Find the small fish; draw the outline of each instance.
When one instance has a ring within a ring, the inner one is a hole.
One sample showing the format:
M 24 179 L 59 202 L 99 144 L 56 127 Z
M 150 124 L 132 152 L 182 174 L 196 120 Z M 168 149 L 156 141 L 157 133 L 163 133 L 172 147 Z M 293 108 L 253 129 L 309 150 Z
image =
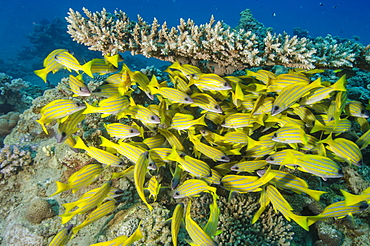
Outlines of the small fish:
M 90 164 L 83 167 L 79 170 L 78 171 L 73 173 L 68 179 L 68 183 L 67 184 L 57 181 L 56 182 L 57 187 L 57 191 L 51 195 L 49 196 L 53 196 L 60 193 L 70 189 L 72 189 L 72 193 L 74 193 L 79 189 L 90 184 L 95 181 L 102 172 L 103 168 L 101 164 Z
M 149 154 L 151 158 L 155 161 L 161 161 L 165 162 L 167 163 L 172 161 L 167 158 L 170 154 L 172 150 L 171 148 L 149 148 Z
M 98 243 L 90 245 L 91 246 L 131 246 L 134 242 L 138 241 L 143 238 L 143 235 L 140 228 L 141 222 L 139 222 L 139 224 L 137 228 L 133 234 L 129 237 L 125 235 L 123 235 L 109 241 Z
M 85 102 L 86 106 L 86 108 L 83 114 L 100 113 L 102 114 L 101 117 L 104 118 L 109 116 L 113 114 L 116 115 L 120 112 L 124 110 L 129 108 L 130 102 L 128 97 L 126 96 L 114 95 L 99 102 L 99 107 L 95 107 Z
M 91 70 L 92 61 L 90 61 L 84 64 L 85 65 L 80 65 L 80 64 L 76 58 L 70 53 L 67 51 L 59 53 L 58 54 L 54 56 L 55 61 L 56 61 L 60 64 L 69 69 L 77 72 L 81 70 L 86 73 L 86 74 L 92 78 L 93 78 L 93 76 Z
M 118 91 L 118 87 L 117 87 L 114 85 L 107 83 L 104 84 L 95 89 L 92 93 L 94 95 L 102 97 L 106 97 L 107 98 L 113 96 L 122 96 Z
M 187 197 L 193 197 L 199 195 L 199 193 L 203 192 L 207 192 L 213 194 L 217 193 L 216 192 L 216 188 L 214 187 L 209 186 L 205 181 L 197 179 L 188 179 L 175 190 L 173 196 L 176 199 Z
M 130 77 L 132 81 L 138 84 L 140 89 L 146 94 L 149 99 L 153 100 L 154 98 L 153 94 L 152 94 L 150 89 L 148 86 L 150 82 L 149 78 L 141 72 L 139 71 L 131 72 L 131 70 L 124 68 L 127 70 Z
M 369 118 L 369 114 L 368 112 L 362 104 L 361 102 L 357 101 L 349 101 L 345 106 L 344 111 L 345 109 L 345 113 L 349 116 L 365 118 Z
M 307 139 L 305 131 L 300 127 L 295 125 L 287 124 L 286 124 L 275 132 L 272 138 L 273 141 L 283 143 L 292 144 L 296 143 L 307 144 Z
M 77 234 L 78 231 L 84 227 L 88 225 L 113 212 L 116 208 L 117 203 L 116 202 L 115 200 L 107 200 L 109 201 L 103 203 L 90 213 L 86 219 L 80 224 L 72 229 L 73 234 Z
M 221 114 L 223 112 L 220 106 L 215 99 L 211 96 L 207 94 L 203 93 L 195 93 L 191 95 L 193 102 L 190 106 L 193 107 L 198 107 L 202 109 L 207 111 Z
M 299 194 L 303 193 L 302 192 L 307 194 L 317 201 L 319 201 L 322 194 L 326 193 L 326 192 L 315 190 L 309 189 L 306 181 L 300 178 L 299 178 L 292 174 L 286 172 L 275 170 L 271 170 L 271 172 L 276 174 L 276 176 L 269 182 L 272 184 L 278 187 L 279 188 L 288 189 L 293 191 Z M 257 173 L 260 177 L 261 176 L 265 174 L 266 170 L 258 170 Z
M 282 213 L 285 218 L 289 221 L 292 219 L 304 229 L 307 231 L 309 230 L 306 216 L 301 216 L 297 215 L 292 212 L 293 208 L 290 205 L 281 194 L 274 186 L 270 185 L 266 187 L 266 193 L 267 197 L 271 202 L 275 210 L 276 210 Z
M 219 172 L 214 169 L 211 168 L 211 176 L 209 177 L 204 177 L 201 179 L 205 181 L 210 185 L 220 185 L 221 183 L 222 176 Z
M 207 126 L 207 125 L 204 121 L 205 116 L 204 114 L 200 117 L 198 119 L 194 119 L 194 116 L 190 114 L 188 114 L 176 113 L 172 119 L 171 128 L 179 131 L 184 130 L 186 130 L 193 127 L 195 125 L 200 125 Z
M 111 137 L 115 137 L 121 139 L 129 138 L 141 135 L 141 133 L 137 128 L 123 124 L 119 123 L 113 123 L 105 125 L 105 127 L 108 133 Z
M 61 230 L 53 239 L 50 243 L 49 246 L 62 246 L 66 245 L 66 244 L 70 238 L 72 234 L 72 229 L 74 225 L 72 223 Z
M 209 218 L 206 224 L 203 228 L 204 232 L 212 238 L 213 237 L 223 232 L 220 229 L 218 232 L 217 228 L 219 220 L 220 210 L 217 204 L 217 200 L 215 196 L 213 196 L 213 202 L 214 203 L 210 204 L 210 213 Z
M 250 113 L 236 113 L 228 115 L 224 120 L 224 123 L 220 125 L 226 128 L 235 128 L 250 127 L 255 120 L 253 118 Z
M 81 204 L 78 205 L 78 209 L 77 209 L 70 213 L 66 213 L 61 215 L 59 215 L 62 219 L 62 224 L 64 224 L 68 222 L 74 216 L 78 214 L 84 213 L 88 211 L 101 204 L 103 200 L 107 195 L 110 190 L 112 182 L 108 181 L 103 184 L 96 192 L 96 193 L 89 198 L 84 200 Z
M 260 217 L 270 203 L 270 201 L 266 194 L 266 189 L 267 188 L 263 187 L 260 195 L 259 202 L 260 206 L 258 210 L 254 215 L 252 219 L 252 224 L 254 224 Z
M 160 119 L 159 118 L 154 112 L 147 108 L 143 106 L 139 105 L 135 106 L 133 106 L 129 108 L 129 110 L 124 113 L 128 114 L 133 116 L 132 117 L 139 120 L 144 123 L 158 124 L 160 123 Z M 118 119 L 122 118 L 119 114 L 118 116 Z
M 44 60 L 43 64 L 44 68 L 39 70 L 35 70 L 34 73 L 41 78 L 46 84 L 47 82 L 47 76 L 51 71 L 53 74 L 55 73 L 64 68 L 63 67 L 63 66 L 57 62 L 55 61 L 54 57 L 58 54 L 63 52 L 67 52 L 67 50 L 65 49 L 55 49 L 57 50 L 53 50 Z
M 86 107 L 80 105 L 76 102 L 72 100 L 66 99 L 58 99 L 49 103 L 42 108 L 40 112 L 41 116 L 40 120 L 36 120 L 42 127 L 45 133 L 48 134 L 48 132 L 45 126 L 55 120 L 60 119 L 61 119 L 60 123 L 62 123 L 66 120 L 68 116 L 77 112 L 84 109 Z
M 364 202 L 370 203 L 370 187 L 368 187 L 368 188 L 362 191 L 361 194 L 357 195 L 352 194 L 341 189 L 342 190 L 340 190 L 343 195 L 345 199 L 345 206 L 351 206 L 357 203 Z
M 325 147 L 336 154 L 334 155 L 336 155 L 342 159 L 350 165 L 352 165 L 352 164 L 357 166 L 361 165 L 362 161 L 362 155 L 361 151 L 357 145 L 353 142 L 347 139 L 343 138 L 339 138 L 333 139 L 331 135 L 329 135 L 329 137 L 319 142 L 324 143 L 325 143 L 329 145 L 330 146 Z
M 295 83 L 286 87 L 283 88 L 275 100 L 272 107 L 271 114 L 273 116 L 277 115 L 285 110 L 290 107 L 300 99 L 307 93 L 311 90 L 315 88 L 322 87 L 321 82 L 322 81 L 318 79 L 308 85 L 304 82 Z
M 222 178 L 221 183 L 222 181 L 222 186 L 227 190 L 240 193 L 257 192 L 262 190 L 261 186 L 267 183 L 272 179 L 273 179 L 276 174 L 270 172 L 270 167 L 261 178 L 254 176 L 232 175 L 227 175 Z
M 287 159 L 286 158 L 288 153 L 289 153 L 293 155 L 297 158 L 299 158 L 303 156 L 305 154 L 301 152 L 296 150 L 290 149 L 285 149 L 280 151 L 279 151 L 272 154 L 266 158 L 266 162 L 276 165 L 283 165 L 283 162 L 284 162 L 285 166 L 290 164 L 286 162 L 288 161 L 283 161 Z M 293 166 L 293 161 L 291 163 Z
M 76 94 L 72 95 L 75 97 L 80 96 L 90 96 L 91 94 L 90 90 L 88 88 L 84 83 L 81 77 L 83 76 L 78 76 L 79 78 L 76 77 L 72 75 L 70 75 L 69 78 L 69 85 L 72 92 Z
M 352 125 L 351 121 L 347 119 L 339 119 L 337 123 L 334 120 L 330 121 L 327 120 L 324 122 L 320 120 L 315 120 L 313 128 L 312 128 L 310 133 L 314 133 L 318 131 L 324 131 L 325 134 L 329 134 L 332 133 L 337 134 L 349 131 L 351 129 Z M 318 118 L 318 115 L 315 117 Z
M 171 147 L 175 147 L 177 150 L 182 151 L 184 150 L 184 148 L 182 144 L 176 135 L 168 130 L 164 129 L 158 128 L 159 133 L 165 137 L 168 142 L 171 146 Z
M 136 163 L 137 163 L 141 155 L 147 151 L 147 150 L 140 147 L 137 147 L 128 143 L 126 143 L 121 141 L 120 140 L 118 144 L 110 141 L 102 136 L 100 136 L 102 142 L 100 146 L 112 148 L 116 149 L 118 153 L 130 160 L 131 162 Z
M 161 186 L 161 184 L 160 184 L 155 176 L 152 176 L 148 184 L 148 188 L 147 188 L 150 194 L 150 197 L 152 197 L 154 201 L 155 202 L 159 193 Z
M 133 174 L 134 170 L 134 166 L 131 166 L 129 167 L 123 171 L 121 172 L 113 172 L 112 177 L 112 179 L 116 178 L 125 177 L 133 177 L 134 173 Z
M 211 176 L 211 171 L 209 165 L 205 162 L 201 160 L 192 157 L 188 155 L 184 155 L 180 156 L 177 151 L 173 146 L 171 153 L 167 156 L 167 160 L 175 161 L 179 163 L 181 168 L 184 170 L 197 177 L 207 177 Z
M 61 122 L 59 122 L 58 126 L 58 130 L 56 136 L 57 143 L 60 143 L 71 137 L 73 133 L 74 133 L 81 129 L 77 125 L 84 120 L 86 116 L 87 115 L 82 114 L 82 111 L 77 111 L 69 116 L 65 121 Z
M 266 166 L 269 163 L 265 161 L 267 160 L 254 160 L 250 161 L 245 161 L 239 162 L 235 164 L 230 168 L 232 171 L 243 172 L 253 172 Z
M 361 212 L 367 209 L 370 206 L 365 202 L 361 202 L 348 206 L 345 205 L 345 201 L 341 201 L 334 203 L 324 208 L 323 212 L 315 216 L 307 216 L 307 220 L 309 226 L 319 220 L 333 217 L 342 218 L 348 215 L 351 215 L 355 213 Z
M 171 233 L 173 245 L 176 246 L 178 245 L 178 235 L 180 228 L 180 226 L 184 216 L 184 204 L 182 203 L 180 203 L 176 205 L 176 206 L 171 219 Z
M 207 234 L 205 232 L 191 217 L 190 212 L 192 203 L 190 199 L 189 199 L 186 210 L 185 221 L 185 227 L 190 237 L 193 242 L 190 242 L 191 245 L 202 245 L 213 246 L 217 246 L 217 243 L 213 241 L 213 239 Z
M 283 163 L 284 166 L 286 162 L 289 164 L 295 164 L 300 166 L 299 170 L 313 174 L 322 178 L 325 180 L 328 178 L 339 178 L 343 177 L 343 173 L 341 169 L 338 164 L 329 158 L 324 156 L 315 155 L 307 154 L 297 158 L 295 156 L 288 152 Z
M 228 82 L 217 74 L 200 74 L 197 79 L 193 78 L 190 79 L 190 81 L 189 86 L 193 84 L 197 86 L 199 89 L 207 91 L 217 91 L 228 90 L 232 89 L 232 88 Z
M 136 190 L 137 191 L 139 196 L 143 202 L 147 205 L 148 209 L 152 212 L 153 208 L 147 201 L 144 192 L 144 187 L 145 177 L 149 163 L 148 152 L 145 152 L 141 154 L 140 155 L 135 165 L 134 170 L 134 178 Z
M 116 67 L 111 64 L 107 63 L 105 59 L 99 59 L 95 58 L 97 59 L 92 59 L 91 70 L 91 72 L 92 74 L 97 73 L 100 75 L 106 74 L 109 73 L 113 73 L 117 71 L 118 70 L 117 67 Z
M 158 148 L 162 147 L 165 143 L 166 142 L 166 138 L 162 135 L 160 134 L 158 134 L 152 137 L 149 137 L 144 139 L 143 142 L 148 148 L 149 149 Z
M 166 72 L 170 72 L 175 70 L 179 71 L 188 79 L 193 78 L 193 77 L 197 78 L 201 73 L 200 69 L 198 67 L 187 64 L 180 65 L 180 63 L 176 61 L 168 67 L 165 71 Z
M 73 147 L 78 149 L 82 149 L 86 151 L 89 156 L 93 158 L 99 162 L 107 165 L 118 166 L 122 163 L 122 159 L 117 156 L 113 154 L 98 148 L 91 146 L 87 146 L 80 137 L 76 137 L 76 143 Z
M 191 104 L 193 103 L 193 99 L 190 96 L 183 92 L 179 90 L 173 88 L 165 87 L 158 87 L 160 88 L 151 87 L 150 89 L 153 95 L 155 94 L 159 94 L 163 97 L 170 100 L 172 102 L 184 104 Z
M 194 145 L 194 148 L 198 151 L 206 156 L 211 159 L 216 161 L 229 162 L 230 160 L 230 158 L 228 156 L 218 149 L 210 146 L 201 142 L 198 138 L 190 134 L 189 136 L 190 142 L 191 140 Z
M 363 133 L 359 139 L 358 138 L 356 142 L 355 142 L 360 149 L 361 150 L 366 148 L 370 143 L 370 129 L 368 130 L 364 133 Z

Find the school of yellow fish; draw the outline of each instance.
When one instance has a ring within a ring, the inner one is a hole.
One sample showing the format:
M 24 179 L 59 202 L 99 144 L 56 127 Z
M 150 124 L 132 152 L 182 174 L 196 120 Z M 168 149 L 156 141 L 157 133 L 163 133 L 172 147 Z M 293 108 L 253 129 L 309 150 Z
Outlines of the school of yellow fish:
M 86 220 L 76 226 L 68 225 L 54 237 L 50 245 L 63 245 L 82 228 L 115 211 L 117 204 L 115 198 L 121 194 L 119 187 L 112 187 L 112 180 L 124 177 L 133 178 L 139 196 L 150 210 L 154 209 L 150 203 L 156 200 L 162 189 L 173 189 L 173 199 L 189 197 L 187 205 L 178 202 L 171 219 L 171 232 L 173 245 L 177 246 L 177 236 L 183 220 L 190 239 L 186 241 L 193 245 L 218 245 L 213 236 L 223 233 L 217 227 L 220 211 L 217 204 L 219 188 L 235 193 L 259 192 L 260 207 L 251 221 L 256 222 L 269 203 L 289 221 L 293 220 L 306 230 L 312 224 L 319 220 L 331 217 L 342 217 L 365 210 L 370 202 L 370 187 L 357 196 L 342 190 L 345 199 L 327 206 L 320 214 L 313 216 L 302 216 L 297 214 L 281 193 L 285 189 L 299 194 L 305 193 L 318 202 L 324 191 L 310 189 L 306 181 L 295 176 L 294 172 L 305 172 L 323 179 L 343 177 L 341 165 L 362 165 L 362 151 L 370 142 L 370 128 L 366 109 L 360 102 L 347 100 L 345 75 L 334 83 L 323 81 L 317 75 L 324 71 L 294 69 L 285 74 L 276 75 L 267 70 L 246 71 L 246 75 L 221 77 L 215 74 L 203 73 L 195 66 L 175 62 L 164 71 L 168 73 L 169 81 L 158 81 L 154 75 L 150 79 L 140 71 L 131 71 L 118 55 L 92 60 L 82 65 L 68 50 L 58 49 L 51 52 L 44 60 L 44 68 L 34 72 L 46 82 L 48 74 L 64 69 L 77 72 L 78 76 L 69 75 L 70 90 L 85 103 L 70 99 L 53 100 L 42 108 L 39 122 L 46 133 L 48 124 L 55 121 L 58 123 L 57 143 L 65 142 L 73 148 L 84 150 L 97 163 L 86 165 L 70 176 L 67 183 L 56 182 L 57 190 L 53 195 L 69 190 L 73 192 L 94 182 L 106 167 L 120 167 L 123 162 L 131 162 L 131 166 L 119 173 L 115 172 L 101 187 L 87 192 L 74 202 L 63 204 L 66 213 L 60 215 L 63 225 L 77 215 L 91 211 Z M 107 138 L 102 136 L 100 147 L 89 146 L 79 137 L 74 135 L 87 114 L 101 114 L 102 118 L 109 117 L 111 123 L 105 125 Z M 190 214 L 192 202 L 202 192 L 209 192 L 213 198 L 207 223 L 201 227 L 192 219 Z M 96 243 L 92 245 L 130 245 L 143 237 L 139 226 L 131 236 L 123 235 L 107 242 Z M 109 75 L 96 91 L 91 92 L 84 82 L 81 71 L 89 76 L 105 74 Z M 362 135 L 353 141 L 344 137 L 342 133 L 350 132 L 354 120 L 360 125 Z M 172 173 L 171 185 L 162 187 L 158 172 L 161 168 Z M 138 101 L 137 90 L 147 97 L 145 103 Z M 91 97 L 101 98 L 98 103 L 93 105 L 88 102 Z

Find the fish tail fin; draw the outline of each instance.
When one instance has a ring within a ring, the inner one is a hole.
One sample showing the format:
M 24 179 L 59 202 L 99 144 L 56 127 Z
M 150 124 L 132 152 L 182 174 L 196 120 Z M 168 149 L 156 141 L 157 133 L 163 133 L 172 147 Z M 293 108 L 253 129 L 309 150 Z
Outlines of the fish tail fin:
M 206 126 L 208 125 L 205 123 L 205 114 L 204 114 L 196 120 L 196 124 Z
M 79 136 L 76 136 L 76 144 L 72 147 L 74 148 L 86 150 L 88 149 L 88 147 Z
M 301 216 L 293 214 L 290 217 L 299 225 L 304 229 L 307 231 L 309 231 L 308 219 L 309 218 L 305 216 Z
M 45 133 L 48 134 L 48 130 L 47 130 L 45 125 L 42 119 L 37 120 L 35 121 L 38 122 L 41 126 Z
M 57 191 L 48 197 L 51 197 L 67 190 L 71 188 L 70 187 L 69 184 L 67 184 L 57 181 L 55 181 L 57 187 Z
M 46 84 L 47 81 L 47 76 L 50 71 L 49 72 L 48 68 L 43 68 L 45 69 L 35 70 L 34 72 L 37 76 L 41 78 Z
M 310 133 L 314 133 L 322 130 L 325 130 L 325 126 L 320 122 L 321 121 L 315 120 L 314 125 L 310 132 Z
M 346 82 L 346 77 L 344 74 L 339 80 L 334 83 L 331 87 L 337 91 L 346 91 L 346 87 L 345 87 L 347 80 Z
M 85 101 L 86 108 L 83 113 L 83 114 L 87 114 L 96 113 L 98 108 L 99 107 L 95 107 L 91 105 L 86 102 Z
M 89 76 L 92 78 L 93 78 L 93 73 L 92 75 L 91 67 L 93 63 L 93 60 L 90 61 L 81 66 L 81 68 L 83 71 L 84 72 Z
M 171 161 L 175 161 L 179 162 L 177 161 L 181 158 L 177 152 L 176 148 L 174 147 L 173 146 L 171 152 L 167 157 L 167 159 Z
M 66 203 L 61 205 L 65 208 L 65 212 L 66 214 L 70 212 L 68 211 L 71 211 L 75 206 L 76 208 L 76 202 L 72 202 L 70 203 Z
M 62 224 L 64 224 L 71 220 L 73 218 L 74 214 L 75 213 L 66 213 L 68 214 L 63 214 L 58 216 L 61 217 L 62 221 Z
M 101 142 L 100 146 L 105 147 L 112 147 L 112 145 L 113 143 L 109 140 L 106 138 L 102 136 L 100 136 L 102 143 Z
M 107 56 L 104 56 L 105 61 L 106 61 L 111 64 L 115 67 L 118 68 L 118 64 L 120 56 L 121 55 L 117 54 L 112 56 L 105 55 Z
M 350 206 L 360 202 L 364 200 L 361 195 L 355 195 L 345 191 L 341 189 L 340 190 L 343 195 L 345 199 L 345 204 L 346 206 Z
M 310 226 L 319 220 L 321 218 L 318 216 L 307 216 L 307 225 Z
M 328 192 L 321 191 L 309 189 L 308 188 L 307 192 L 304 192 L 313 198 L 314 200 L 319 201 L 321 196 L 322 195 Z

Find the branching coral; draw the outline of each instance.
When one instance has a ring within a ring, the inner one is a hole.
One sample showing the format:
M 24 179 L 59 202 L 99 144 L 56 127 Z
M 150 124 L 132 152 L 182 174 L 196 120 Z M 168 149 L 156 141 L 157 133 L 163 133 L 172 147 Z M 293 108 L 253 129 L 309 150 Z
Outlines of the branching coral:
M 5 176 L 11 175 L 12 173 L 16 172 L 25 166 L 30 165 L 32 162 L 32 151 L 34 151 L 34 149 L 26 147 L 21 147 L 14 145 L 10 146 L 5 146 L 0 152 L 0 175 Z
M 309 69 L 316 67 L 334 68 L 343 67 L 359 67 L 368 70 L 370 64 L 366 48 L 359 43 L 347 42 L 338 44 L 330 35 L 324 38 L 318 38 L 313 41 L 306 38 L 291 37 L 286 34 L 274 34 L 253 19 L 250 11 L 242 11 L 241 20 L 236 29 L 232 29 L 220 21 L 216 22 L 212 15 L 209 23 L 197 25 L 191 20 L 180 19 L 180 24 L 176 27 L 169 28 L 166 23 L 160 25 L 156 18 L 150 25 L 139 16 L 136 22 L 129 19 L 124 11 L 115 11 L 112 15 L 104 9 L 100 12 L 93 13 L 84 8 L 85 18 L 78 12 L 70 9 L 69 16 L 65 19 L 69 22 L 68 33 L 79 43 L 89 46 L 91 50 L 101 51 L 104 55 L 108 54 L 113 55 L 119 52 L 130 51 L 134 54 L 142 54 L 147 57 L 155 57 L 162 60 L 173 62 L 177 60 L 181 62 L 199 65 L 201 61 L 207 61 L 207 68 L 221 74 L 248 67 L 283 65 L 287 67 L 295 67 Z M 247 21 L 251 20 L 250 26 Z

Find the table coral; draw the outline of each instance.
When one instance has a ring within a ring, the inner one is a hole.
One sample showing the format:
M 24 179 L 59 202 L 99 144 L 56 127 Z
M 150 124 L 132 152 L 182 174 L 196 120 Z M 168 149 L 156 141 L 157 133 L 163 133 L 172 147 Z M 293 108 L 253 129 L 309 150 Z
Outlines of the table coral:
M 250 11 L 242 11 L 241 20 L 235 29 L 229 27 L 222 22 L 216 22 L 212 15 L 209 23 L 201 25 L 196 25 L 193 20 L 180 19 L 180 24 L 176 27 L 169 28 L 165 21 L 161 26 L 155 18 L 151 25 L 144 21 L 142 17 L 138 16 L 138 21 L 131 21 L 124 11 L 107 12 L 104 8 L 101 12 L 92 13 L 84 7 L 86 17 L 70 8 L 68 19 L 68 32 L 74 40 L 87 46 L 92 50 L 100 51 L 105 55 L 113 55 L 119 52 L 129 51 L 133 54 L 142 54 L 147 57 L 155 57 L 159 59 L 172 62 L 177 61 L 199 65 L 204 61 L 208 69 L 220 74 L 230 73 L 236 70 L 251 67 L 281 65 L 306 69 L 319 68 L 334 68 L 355 67 L 370 70 L 370 57 L 369 46 L 365 47 L 359 43 L 351 41 L 340 43 L 330 35 L 314 39 L 291 37 L 285 33 L 281 34 L 272 33 L 254 20 Z

